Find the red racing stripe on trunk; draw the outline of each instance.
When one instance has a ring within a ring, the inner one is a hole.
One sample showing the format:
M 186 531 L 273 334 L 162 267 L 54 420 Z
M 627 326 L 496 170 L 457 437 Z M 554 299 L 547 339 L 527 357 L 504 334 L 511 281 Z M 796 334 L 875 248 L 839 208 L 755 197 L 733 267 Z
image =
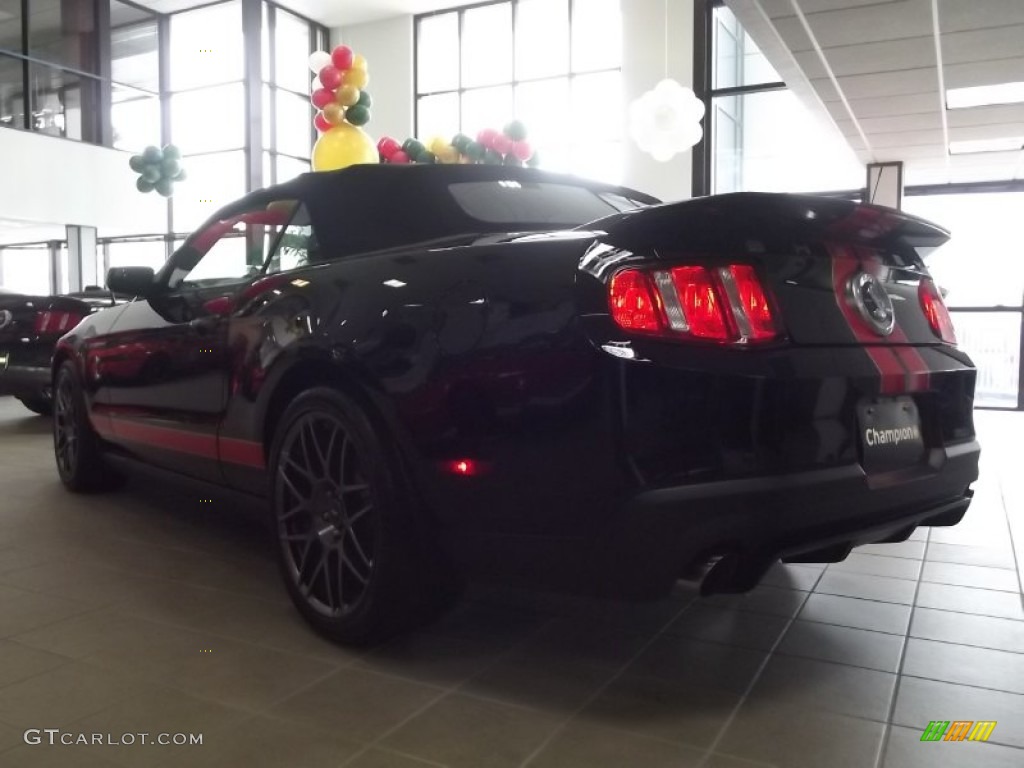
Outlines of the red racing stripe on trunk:
M 890 349 L 878 343 L 879 338 L 866 324 L 847 300 L 847 288 L 850 278 L 862 270 L 861 262 L 854 250 L 833 242 L 828 247 L 832 262 L 833 289 L 836 302 L 857 342 L 861 344 L 865 352 L 871 359 L 879 373 L 881 394 L 896 394 L 905 390 L 905 368 Z

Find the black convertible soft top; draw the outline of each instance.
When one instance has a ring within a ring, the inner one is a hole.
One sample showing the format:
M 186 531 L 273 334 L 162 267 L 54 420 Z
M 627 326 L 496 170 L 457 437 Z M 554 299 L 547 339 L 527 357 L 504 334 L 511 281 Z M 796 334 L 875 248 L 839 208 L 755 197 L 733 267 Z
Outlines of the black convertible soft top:
M 339 255 L 370 251 L 467 234 L 540 231 L 574 227 L 587 222 L 580 220 L 558 220 L 557 210 L 548 212 L 544 220 L 517 220 L 498 224 L 473 217 L 451 192 L 452 185 L 497 182 L 525 185 L 562 185 L 590 191 L 597 195 L 609 195 L 646 205 L 659 203 L 658 199 L 631 189 L 530 168 L 480 165 L 357 165 L 337 171 L 306 173 L 288 182 L 251 193 L 236 203 L 218 212 L 212 219 L 228 218 L 260 204 L 285 199 L 301 199 L 307 203 L 322 246 Z

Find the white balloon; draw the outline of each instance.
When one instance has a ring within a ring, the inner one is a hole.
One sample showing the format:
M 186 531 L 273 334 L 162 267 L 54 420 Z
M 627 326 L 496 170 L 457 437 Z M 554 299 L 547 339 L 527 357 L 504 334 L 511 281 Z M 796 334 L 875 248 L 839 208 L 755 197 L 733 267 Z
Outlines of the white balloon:
M 325 51 L 316 51 L 310 55 L 308 62 L 309 67 L 312 72 L 317 73 L 326 66 L 332 63 L 330 54 Z
M 322 86 L 318 75 L 312 78 L 310 89 L 311 93 L 316 90 L 320 89 Z
M 672 80 L 662 80 L 653 88 L 634 101 L 629 107 L 629 130 L 631 136 L 641 150 L 648 153 L 658 162 L 665 162 L 699 142 L 703 134 L 700 121 L 704 113 L 704 105 L 691 90 Z

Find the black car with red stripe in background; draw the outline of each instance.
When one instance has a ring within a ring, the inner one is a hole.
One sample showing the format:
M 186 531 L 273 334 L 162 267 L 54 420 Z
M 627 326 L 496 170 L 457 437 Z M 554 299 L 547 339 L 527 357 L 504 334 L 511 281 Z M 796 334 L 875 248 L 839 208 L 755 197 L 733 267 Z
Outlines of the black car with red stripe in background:
M 73 328 L 86 316 L 97 310 L 114 306 L 118 302 L 111 293 L 96 287 L 78 293 L 46 296 L 27 295 L 0 289 L 0 395 L 14 396 L 33 413 L 47 416 L 51 411 L 51 361 L 57 340 Z
M 250 494 L 267 504 L 284 586 L 300 612 L 318 631 L 343 642 L 366 643 L 414 625 L 437 609 L 466 577 L 641 599 L 664 595 L 678 578 L 700 576 L 703 594 L 748 591 L 776 561 L 840 562 L 859 544 L 905 541 L 919 526 L 955 525 L 968 509 L 980 454 L 972 419 L 976 368 L 956 345 L 950 318 L 921 256 L 950 237 L 941 227 L 894 210 L 828 198 L 742 193 L 665 204 L 633 190 L 522 168 L 467 165 L 364 166 L 308 175 L 250 195 L 218 212 L 156 272 L 143 268 L 113 270 L 107 284 L 138 297 L 122 307 L 93 314 L 60 340 L 54 361 L 55 453 L 60 478 L 72 491 L 95 490 L 139 462 Z

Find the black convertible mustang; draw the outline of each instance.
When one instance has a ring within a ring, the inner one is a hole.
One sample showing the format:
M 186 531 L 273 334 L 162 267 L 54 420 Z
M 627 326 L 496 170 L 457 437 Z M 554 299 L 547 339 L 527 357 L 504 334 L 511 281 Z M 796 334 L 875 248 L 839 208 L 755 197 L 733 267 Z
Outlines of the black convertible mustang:
M 113 457 L 133 459 L 269 499 L 283 579 L 300 612 L 319 630 L 343 642 L 366 642 L 423 620 L 464 575 L 636 598 L 661 595 L 683 574 L 703 573 L 704 593 L 749 591 L 775 561 L 842 561 L 856 544 L 903 541 L 919 526 L 954 525 L 968 507 L 980 457 L 971 415 L 976 369 L 956 345 L 949 316 L 919 254 L 947 240 L 945 230 L 897 211 L 832 199 L 746 193 L 664 204 L 638 192 L 518 167 L 364 166 L 303 176 L 228 205 L 187 240 L 158 274 L 142 267 L 110 271 L 108 286 L 138 298 L 89 317 L 61 339 L 54 359 L 55 451 L 60 478 L 73 491 L 95 490 L 110 482 Z

